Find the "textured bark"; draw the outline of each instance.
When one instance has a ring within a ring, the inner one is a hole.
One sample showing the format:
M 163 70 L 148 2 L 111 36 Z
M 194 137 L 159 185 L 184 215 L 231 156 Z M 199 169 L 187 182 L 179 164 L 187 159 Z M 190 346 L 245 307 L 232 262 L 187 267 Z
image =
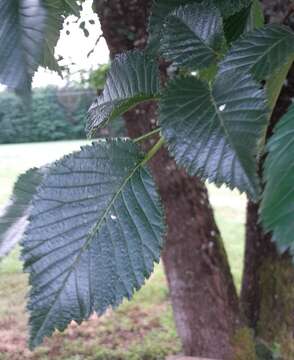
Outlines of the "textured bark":
M 294 271 L 291 260 L 287 254 L 283 255 L 278 254 L 269 234 L 265 235 L 259 223 L 258 210 L 258 205 L 249 202 L 247 209 L 246 238 L 245 261 L 241 298 L 242 307 L 251 327 L 255 330 L 257 336 L 262 339 L 271 344 L 276 343 L 281 343 L 284 359 L 294 359 L 294 339 L 293 335 L 294 325 Z M 293 27 L 293 18 L 291 14 L 291 2 L 287 0 L 279 1 L 264 0 L 263 4 L 267 22 L 284 22 Z M 267 137 L 271 137 L 273 127 L 287 110 L 294 95 L 294 67 L 289 71 L 288 79 L 281 93 L 271 119 Z M 259 167 L 262 169 L 262 162 Z
M 168 229 L 163 259 L 168 280 L 178 333 L 182 339 L 185 355 L 195 355 L 228 360 L 232 358 L 232 348 L 231 341 L 239 320 L 238 301 L 227 259 L 220 235 L 213 216 L 213 212 L 209 203 L 207 191 L 203 183 L 197 179 L 189 177 L 184 171 L 178 169 L 165 150 L 161 150 L 152 161 L 150 165 L 158 186 L 166 213 Z M 150 5 L 150 1 L 137 0 L 120 0 L 102 1 L 96 0 L 96 7 L 100 20 L 104 36 L 110 49 L 112 55 L 136 47 L 144 47 L 146 40 L 146 24 Z M 156 123 L 156 105 L 147 103 L 131 111 L 125 116 L 128 133 L 130 137 L 136 137 L 152 129 Z M 154 141 L 149 140 L 145 146 L 151 146 Z

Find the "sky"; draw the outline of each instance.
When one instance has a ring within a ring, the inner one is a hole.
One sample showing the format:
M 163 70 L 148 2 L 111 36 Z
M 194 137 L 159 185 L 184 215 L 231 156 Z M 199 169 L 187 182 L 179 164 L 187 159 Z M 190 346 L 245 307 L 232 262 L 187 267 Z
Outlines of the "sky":
M 75 19 L 75 17 L 69 17 L 64 23 L 70 22 L 71 23 L 62 30 L 61 36 L 56 48 L 55 53 L 57 55 L 62 55 L 64 59 L 61 64 L 71 64 L 73 61 L 76 65 L 69 66 L 72 74 L 71 79 L 79 80 L 79 74 L 74 75 L 76 71 L 81 69 L 88 70 L 92 68 L 95 69 L 101 64 L 107 63 L 109 58 L 109 53 L 104 38 L 101 38 L 92 55 L 87 59 L 87 55 L 90 50 L 94 48 L 95 43 L 101 32 L 100 26 L 97 15 L 93 13 L 91 6 L 92 4 L 92 0 L 86 0 L 83 5 L 82 20 L 86 21 L 90 35 L 87 39 L 77 24 L 72 23 Z M 50 84 L 58 86 L 64 86 L 68 83 L 66 79 L 62 80 L 59 75 L 53 72 L 40 68 L 33 78 L 33 87 L 43 87 Z M 88 20 L 92 20 L 96 20 L 94 25 L 89 24 Z M 70 35 L 66 35 L 66 30 L 70 30 Z

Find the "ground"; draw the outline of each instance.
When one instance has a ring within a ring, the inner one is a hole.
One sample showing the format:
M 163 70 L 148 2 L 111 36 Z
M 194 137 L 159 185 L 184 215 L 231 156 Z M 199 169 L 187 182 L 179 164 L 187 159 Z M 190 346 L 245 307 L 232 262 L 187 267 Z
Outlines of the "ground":
M 27 292 L 27 276 L 21 272 L 21 264 L 19 260 L 19 248 L 16 248 L 9 257 L 0 263 L 0 360 L 24 360 L 28 359 L 53 360 L 160 360 L 166 356 L 180 352 L 181 346 L 176 334 L 169 297 L 162 265 L 158 265 L 154 273 L 143 288 L 137 293 L 131 302 L 126 301 L 115 311 L 109 310 L 107 314 L 100 318 L 94 316 L 88 321 L 79 326 L 72 324 L 63 334 L 57 333 L 33 353 L 28 350 L 26 345 L 27 331 L 27 315 L 25 311 L 25 296 Z M 63 155 L 79 148 L 85 141 L 70 141 L 64 142 L 9 145 L 0 145 L 0 208 L 5 204 L 12 189 L 13 183 L 18 175 L 30 167 L 37 166 L 53 161 Z M 218 190 L 213 186 L 209 185 L 210 198 L 215 211 L 216 218 L 224 238 L 235 281 L 239 289 L 241 280 L 244 237 L 245 197 L 223 188 Z

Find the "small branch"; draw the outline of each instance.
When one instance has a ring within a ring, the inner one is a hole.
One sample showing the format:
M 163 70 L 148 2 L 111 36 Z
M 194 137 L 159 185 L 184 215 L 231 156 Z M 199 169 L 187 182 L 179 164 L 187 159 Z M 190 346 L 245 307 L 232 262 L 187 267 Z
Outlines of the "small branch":
M 88 58 L 91 56 L 95 49 L 102 37 L 104 37 L 104 36 L 102 33 L 97 39 L 93 48 L 88 52 L 87 57 Z
M 135 144 L 136 143 L 140 142 L 146 139 L 155 134 L 159 133 L 161 129 L 159 128 L 157 128 L 133 140 Z
M 161 148 L 164 144 L 164 139 L 162 138 L 160 138 L 158 142 L 152 147 L 146 155 L 141 164 L 143 166 L 155 156 L 155 155 Z

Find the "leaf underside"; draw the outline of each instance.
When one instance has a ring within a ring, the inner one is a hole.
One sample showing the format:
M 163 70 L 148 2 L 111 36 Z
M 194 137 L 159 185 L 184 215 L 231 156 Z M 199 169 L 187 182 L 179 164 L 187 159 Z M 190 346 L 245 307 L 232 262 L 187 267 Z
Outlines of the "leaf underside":
M 218 52 L 222 46 L 223 42 L 223 31 L 221 14 L 217 8 L 212 4 L 206 5 L 198 4 L 194 4 L 178 8 L 172 14 L 167 17 L 161 41 L 160 49 L 163 57 L 179 66 L 184 66 L 193 69 L 199 69 L 208 67 L 216 63 Z
M 46 20 L 45 37 L 43 46 L 42 57 L 40 63 L 40 65 L 53 71 L 57 71 L 61 76 L 61 70 L 56 59 L 54 54 L 56 46 L 60 36 L 60 31 L 62 30 L 65 18 L 70 15 L 75 15 L 77 18 L 80 14 L 79 1 L 77 0 L 43 0 L 44 6 L 46 10 L 46 14 L 47 16 Z
M 8 254 L 20 240 L 22 237 L 27 224 L 27 221 L 30 203 L 43 177 L 44 171 L 35 168 L 28 170 L 25 174 L 20 175 L 14 186 L 12 197 L 5 208 L 1 211 L 0 218 L 0 259 Z
M 234 43 L 231 49 L 221 63 L 220 68 L 220 73 L 236 71 L 244 73 L 252 73 L 252 74 L 256 80 L 265 80 L 274 73 L 282 66 L 289 61 L 289 57 L 294 57 L 294 32 L 287 28 L 279 25 L 272 24 L 258 29 L 254 31 L 247 33 Z
M 99 128 L 105 125 L 109 121 L 121 115 L 128 110 L 141 102 L 156 99 L 159 93 L 159 72 L 156 60 L 145 55 L 144 52 L 134 51 L 118 55 L 113 61 L 110 68 L 102 95 L 98 97 L 89 110 L 86 130 L 89 135 L 93 135 Z
M 37 69 L 41 56 L 45 27 L 46 12 L 40 0 L 10 0 L 8 1 L 1 1 L 0 8 L 0 83 L 20 93 L 25 93 L 30 91 L 31 86 L 31 82 L 33 75 Z
M 217 77 L 211 91 L 208 84 L 195 77 L 180 78 L 171 82 L 163 94 L 160 104 L 160 121 L 162 132 L 171 153 L 179 164 L 185 167 L 191 175 L 197 175 L 206 180 L 213 181 L 218 185 L 225 184 L 232 188 L 238 188 L 241 192 L 245 192 L 253 199 L 257 200 L 259 192 L 259 183 L 256 168 L 257 142 L 266 122 L 266 102 L 264 93 L 249 75 L 234 74 L 228 77 L 221 75 Z
M 261 206 L 261 219 L 266 231 L 273 231 L 273 239 L 276 243 L 278 248 L 281 252 L 288 250 L 294 255 L 294 163 L 293 159 L 294 149 L 294 105 L 291 105 L 287 113 L 278 123 L 274 130 L 274 132 L 267 145 L 268 154 L 265 162 L 264 173 L 264 178 L 266 183 Z
M 129 140 L 110 140 L 97 142 L 83 148 L 79 151 L 63 158 L 51 167 L 34 200 L 30 221 L 23 243 L 22 255 L 25 262 L 25 270 L 29 272 L 31 288 L 29 303 L 31 335 L 29 345 L 33 348 L 42 342 L 43 338 L 52 334 L 55 329 L 62 331 L 73 320 L 79 323 L 88 318 L 95 310 L 100 315 L 110 306 L 114 307 L 120 304 L 124 297 L 130 298 L 134 292 L 142 286 L 153 270 L 154 263 L 159 261 L 164 228 L 160 203 L 153 181 L 146 167 L 141 166 L 142 156 L 135 144 Z
M 39 65 L 46 67 L 52 70 L 59 71 L 58 65 L 54 56 L 54 49 L 58 41 L 65 17 L 75 12 L 77 15 L 77 0 L 9 0 L 0 2 L 0 83 L 24 96 L 30 92 L 32 79 Z

